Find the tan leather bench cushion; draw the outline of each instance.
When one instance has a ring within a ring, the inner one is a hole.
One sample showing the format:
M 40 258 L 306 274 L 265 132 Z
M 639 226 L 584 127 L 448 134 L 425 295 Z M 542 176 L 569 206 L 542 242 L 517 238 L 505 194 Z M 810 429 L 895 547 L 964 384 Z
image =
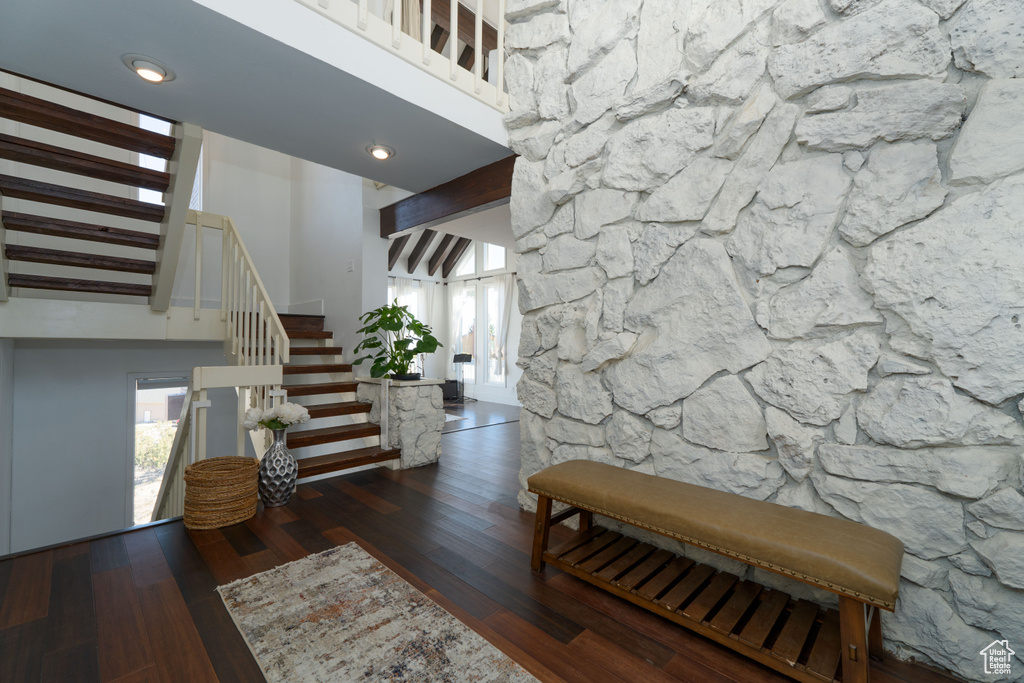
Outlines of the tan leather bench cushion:
M 865 525 L 633 471 L 596 462 L 574 460 L 551 466 L 528 478 L 530 491 L 742 560 L 890 610 L 895 609 L 904 544 L 890 534 Z

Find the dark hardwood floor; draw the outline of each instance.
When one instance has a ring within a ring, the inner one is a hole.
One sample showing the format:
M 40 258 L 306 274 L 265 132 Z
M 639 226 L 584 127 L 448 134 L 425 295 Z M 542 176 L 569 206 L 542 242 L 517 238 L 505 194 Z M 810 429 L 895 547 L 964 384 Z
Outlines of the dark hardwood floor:
M 444 403 L 444 413 L 465 419 L 446 422 L 442 431 L 446 434 L 451 432 L 519 421 L 520 407 L 484 401 L 467 401 L 463 403 Z
M 532 516 L 518 511 L 519 425 L 514 422 L 446 434 L 443 439 L 444 454 L 440 464 L 397 473 L 384 469 L 354 473 L 299 487 L 296 498 L 285 508 L 262 509 L 247 523 L 215 531 L 187 532 L 179 520 L 0 562 L 0 681 L 261 681 L 262 675 L 213 588 L 351 540 L 360 545 L 544 681 L 683 681 L 695 683 L 769 683 L 789 680 L 680 627 L 550 568 L 536 575 L 528 567 Z M 949 683 L 950 679 L 921 667 L 887 660 L 874 666 L 873 683 Z M 553 530 L 558 541 L 568 530 Z

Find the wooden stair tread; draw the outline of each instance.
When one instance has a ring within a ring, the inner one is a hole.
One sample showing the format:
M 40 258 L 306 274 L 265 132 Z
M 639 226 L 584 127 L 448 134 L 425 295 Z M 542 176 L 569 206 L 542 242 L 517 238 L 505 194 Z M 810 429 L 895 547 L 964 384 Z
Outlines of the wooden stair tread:
M 286 332 L 290 340 L 291 339 L 329 339 L 333 338 L 333 331 L 315 330 L 289 330 L 286 328 Z
M 321 315 L 291 314 L 279 314 L 278 315 L 286 331 L 311 330 L 324 330 L 324 324 L 325 316 Z
M 375 436 L 380 435 L 380 426 L 372 423 L 368 422 L 288 433 L 287 440 L 288 449 L 297 448 Z
M 173 137 L 144 130 L 139 127 L 80 111 L 71 107 L 57 104 L 0 87 L 0 117 L 95 141 L 140 153 L 167 159 L 173 155 L 176 143 Z
M 50 249 L 8 244 L 5 250 L 8 260 L 50 264 L 145 274 L 153 274 L 157 264 L 152 261 Z
M 17 287 L 64 291 L 74 291 L 109 294 L 117 294 L 149 297 L 153 291 L 151 285 L 99 281 L 29 275 L 21 275 L 11 274 L 8 278 L 8 284 L 12 287 Z
M 357 382 L 337 382 L 335 383 L 309 384 L 299 385 L 288 385 L 284 386 L 290 397 L 295 396 L 305 396 L 332 393 L 348 393 L 356 391 Z
M 0 194 L 9 197 L 86 210 L 158 223 L 163 220 L 165 208 L 162 206 L 125 198 L 48 183 L 0 175 Z
M 80 222 L 5 211 L 2 215 L 2 221 L 7 230 L 112 244 L 156 250 L 160 244 L 160 235 L 138 231 L 127 230 Z
M 283 367 L 283 375 L 290 375 L 313 374 L 332 373 L 352 372 L 352 365 L 348 364 L 311 364 L 309 365 L 287 365 Z
M 157 171 L 139 166 L 117 161 L 31 140 L 0 134 L 0 158 L 103 180 L 163 192 L 168 189 L 170 181 L 169 173 Z
M 401 457 L 400 449 L 381 449 L 378 445 L 334 454 L 297 459 L 299 478 L 314 476 L 379 462 L 397 459 Z
M 290 349 L 290 355 L 297 355 L 307 356 L 316 355 L 324 355 L 333 356 L 342 354 L 342 348 L 340 347 L 327 346 L 323 347 L 296 347 L 292 346 Z
M 372 407 L 370 403 L 355 401 L 348 401 L 316 405 L 314 406 L 307 406 L 308 411 L 312 419 L 344 415 L 364 413 L 369 413 Z

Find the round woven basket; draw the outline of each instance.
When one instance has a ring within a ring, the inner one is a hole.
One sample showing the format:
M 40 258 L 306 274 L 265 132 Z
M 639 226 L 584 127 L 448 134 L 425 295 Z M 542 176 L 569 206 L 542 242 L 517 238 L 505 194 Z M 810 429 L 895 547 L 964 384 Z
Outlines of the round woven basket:
M 252 458 L 228 456 L 207 459 L 187 466 L 184 474 L 185 488 L 183 521 L 186 528 L 199 530 L 220 528 L 242 522 L 254 516 L 257 508 L 257 495 L 259 461 Z

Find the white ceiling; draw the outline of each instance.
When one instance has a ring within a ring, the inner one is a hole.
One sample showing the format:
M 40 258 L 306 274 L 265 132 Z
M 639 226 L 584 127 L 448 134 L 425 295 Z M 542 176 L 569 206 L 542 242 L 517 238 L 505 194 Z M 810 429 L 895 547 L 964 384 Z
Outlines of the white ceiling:
M 176 120 L 192 122 L 215 132 L 415 192 L 423 191 L 509 155 L 507 148 L 339 69 L 189 0 L 0 0 L 0 68 Z M 176 71 L 177 80 L 157 86 L 146 84 L 123 65 L 120 58 L 128 52 L 152 56 Z M 385 164 L 371 160 L 364 147 L 375 142 L 389 144 L 399 153 Z

